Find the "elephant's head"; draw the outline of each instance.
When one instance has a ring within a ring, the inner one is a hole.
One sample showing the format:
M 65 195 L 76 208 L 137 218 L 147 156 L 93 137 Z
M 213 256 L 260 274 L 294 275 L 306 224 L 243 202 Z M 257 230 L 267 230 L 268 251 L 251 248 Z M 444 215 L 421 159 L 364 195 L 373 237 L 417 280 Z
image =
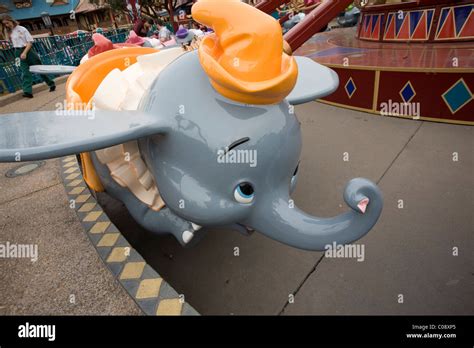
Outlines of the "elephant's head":
M 171 64 L 158 78 L 143 101 L 141 107 L 147 114 L 167 114 L 162 134 L 141 139 L 139 143 L 142 154 L 154 175 L 162 197 L 168 207 L 179 216 L 201 226 L 217 226 L 238 224 L 261 232 L 274 239 L 302 249 L 323 250 L 327 244 L 352 242 L 366 234 L 376 222 L 382 210 L 382 198 L 377 186 L 365 179 L 353 179 L 346 186 L 344 197 L 350 208 L 349 212 L 333 218 L 321 218 L 309 215 L 298 209 L 289 197 L 296 184 L 302 143 L 300 125 L 293 111 L 293 104 L 303 101 L 302 95 L 310 96 L 312 87 L 313 96 L 328 93 L 317 88 L 317 81 L 298 81 L 297 93 L 275 105 L 248 105 L 230 100 L 216 92 L 208 82 L 208 77 L 200 66 L 196 52 L 184 55 Z M 332 71 L 304 58 L 297 58 L 300 76 L 317 76 L 324 86 L 337 86 L 337 77 Z M 187 81 L 178 87 L 175 81 Z

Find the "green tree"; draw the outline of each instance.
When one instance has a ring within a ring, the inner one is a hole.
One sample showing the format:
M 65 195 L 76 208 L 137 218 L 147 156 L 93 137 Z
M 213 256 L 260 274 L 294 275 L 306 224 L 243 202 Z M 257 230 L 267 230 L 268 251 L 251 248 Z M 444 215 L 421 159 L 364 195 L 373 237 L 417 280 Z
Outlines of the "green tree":
M 167 0 L 140 0 L 141 10 L 142 14 L 146 16 L 154 18 L 158 17 L 158 14 L 160 10 L 167 9 Z M 128 13 L 126 6 L 126 0 L 108 0 L 106 5 L 110 6 L 113 11 L 117 13 Z M 102 5 L 104 0 L 91 0 L 91 2 L 97 5 Z M 174 9 L 179 0 L 173 0 L 172 4 Z

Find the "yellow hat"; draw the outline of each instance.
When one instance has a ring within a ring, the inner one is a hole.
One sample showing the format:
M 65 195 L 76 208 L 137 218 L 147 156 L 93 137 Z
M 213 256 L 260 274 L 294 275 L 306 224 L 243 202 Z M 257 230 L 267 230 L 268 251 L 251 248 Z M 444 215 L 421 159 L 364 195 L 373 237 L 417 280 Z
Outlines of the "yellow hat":
M 200 0 L 192 6 L 192 15 L 195 20 L 213 29 L 215 33 L 205 37 L 199 48 L 199 57 L 201 65 L 209 77 L 212 85 L 219 93 L 230 99 L 247 104 L 271 104 L 278 103 L 290 93 L 296 82 L 298 72 L 296 63 L 293 57 L 284 53 L 282 32 L 278 21 L 259 10 L 238 0 Z

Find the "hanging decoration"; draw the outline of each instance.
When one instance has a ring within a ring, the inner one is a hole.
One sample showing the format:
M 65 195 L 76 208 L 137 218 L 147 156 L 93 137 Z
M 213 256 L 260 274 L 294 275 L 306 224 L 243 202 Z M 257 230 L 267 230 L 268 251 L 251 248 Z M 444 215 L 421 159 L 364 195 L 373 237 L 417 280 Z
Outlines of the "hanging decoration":
M 126 0 L 126 7 L 129 13 L 129 15 L 132 21 L 134 22 L 138 19 L 141 19 L 141 6 L 139 2 L 139 0 Z

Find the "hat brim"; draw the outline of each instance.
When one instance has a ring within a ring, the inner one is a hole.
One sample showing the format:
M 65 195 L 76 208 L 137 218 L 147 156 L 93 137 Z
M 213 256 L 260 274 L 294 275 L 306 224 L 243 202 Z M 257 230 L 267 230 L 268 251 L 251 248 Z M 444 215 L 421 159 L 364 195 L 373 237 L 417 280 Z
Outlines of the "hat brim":
M 188 32 L 187 36 L 181 39 L 176 36 L 176 42 L 180 44 L 185 43 L 189 43 L 193 40 L 195 36 L 194 33 L 190 32 Z

